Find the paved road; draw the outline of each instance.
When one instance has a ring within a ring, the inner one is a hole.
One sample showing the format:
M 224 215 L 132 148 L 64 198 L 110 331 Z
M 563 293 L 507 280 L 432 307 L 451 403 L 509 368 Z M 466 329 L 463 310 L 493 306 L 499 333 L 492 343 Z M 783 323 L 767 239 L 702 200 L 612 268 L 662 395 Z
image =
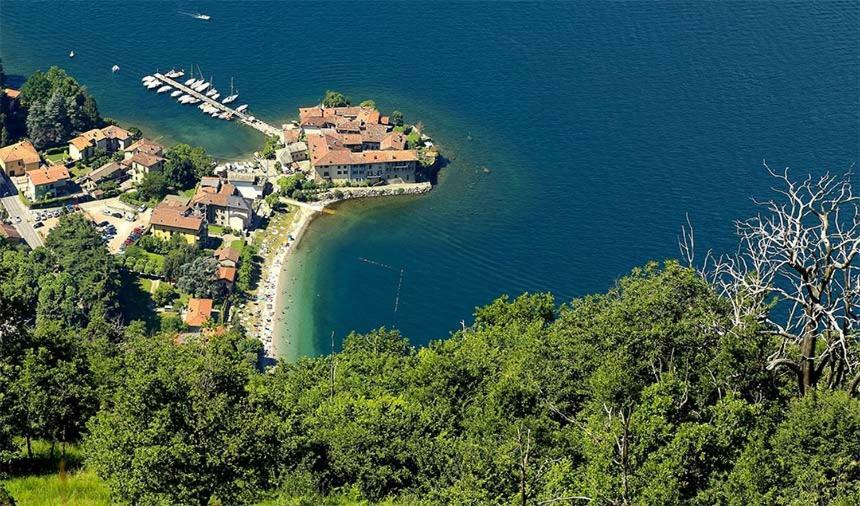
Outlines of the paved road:
M 0 175 L 0 194 L 7 195 L 0 199 L 15 227 L 18 232 L 31 248 L 35 248 L 44 245 L 43 241 L 33 226 L 34 221 L 30 212 L 24 205 L 19 198 L 17 194 L 17 190 L 5 175 Z M 21 223 L 15 223 L 17 217 L 21 217 Z

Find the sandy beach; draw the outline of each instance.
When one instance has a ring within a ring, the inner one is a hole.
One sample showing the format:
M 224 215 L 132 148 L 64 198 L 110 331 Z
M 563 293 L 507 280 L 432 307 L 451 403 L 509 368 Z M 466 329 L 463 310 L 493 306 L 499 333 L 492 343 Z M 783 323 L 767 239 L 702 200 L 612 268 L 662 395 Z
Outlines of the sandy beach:
M 286 242 L 275 251 L 270 250 L 271 246 L 265 241 L 258 252 L 265 260 L 261 270 L 261 276 L 254 305 L 250 307 L 250 313 L 248 320 L 251 324 L 248 329 L 249 334 L 258 338 L 263 343 L 266 357 L 277 358 L 280 346 L 276 341 L 277 336 L 276 329 L 281 326 L 284 315 L 283 311 L 278 315 L 278 309 L 282 306 L 281 301 L 283 286 L 280 282 L 280 278 L 285 271 L 292 253 L 296 248 L 307 227 L 320 211 L 313 206 L 298 206 L 297 215 L 286 230 L 275 229 L 269 232 L 275 234 L 285 234 L 287 238 Z

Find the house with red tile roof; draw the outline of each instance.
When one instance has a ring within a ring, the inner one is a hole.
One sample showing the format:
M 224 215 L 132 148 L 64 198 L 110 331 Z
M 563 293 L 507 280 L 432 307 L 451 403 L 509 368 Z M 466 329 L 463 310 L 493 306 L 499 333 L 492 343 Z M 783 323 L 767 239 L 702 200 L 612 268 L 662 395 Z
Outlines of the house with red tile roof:
M 414 182 L 418 159 L 417 151 L 411 150 L 372 150 L 355 152 L 348 147 L 339 135 L 311 133 L 307 135 L 311 164 L 315 179 L 319 181 L 325 180 L 350 183 L 361 182 L 373 183 L 397 178 L 407 182 Z
M 149 153 L 144 150 L 140 150 L 132 155 L 128 161 L 130 163 L 132 179 L 135 183 L 140 183 L 147 174 L 151 172 L 160 172 L 163 168 L 164 157 Z
M 207 178 L 215 180 L 210 184 L 200 184 L 191 201 L 192 207 L 201 215 L 205 217 L 208 223 L 230 228 L 239 231 L 244 231 L 250 226 L 253 216 L 253 212 L 249 203 L 237 190 L 234 185 L 216 178 Z
M 41 161 L 41 157 L 33 145 L 30 141 L 25 140 L 11 145 L 0 148 L 0 169 L 8 176 L 23 176 L 25 172 L 39 168 Z
M 218 282 L 222 284 L 227 291 L 232 291 L 235 280 L 236 279 L 237 271 L 236 267 L 230 267 L 220 266 L 217 271 L 217 278 Z
M 76 137 L 70 140 L 68 152 L 70 157 L 74 160 L 84 160 L 95 155 L 96 150 L 104 150 L 108 155 L 118 151 L 126 149 L 133 141 L 133 137 L 130 132 L 115 125 L 110 125 L 101 129 L 93 129 L 82 133 Z
M 21 243 L 23 240 L 21 236 L 15 228 L 11 225 L 0 222 L 0 236 L 8 242 L 14 244 Z
M 154 208 L 150 220 L 151 234 L 163 240 L 169 240 L 175 235 L 180 235 L 190 244 L 196 244 L 202 238 L 206 237 L 205 221 L 202 217 L 195 214 L 192 208 L 188 205 L 187 200 L 179 200 L 166 198 Z
M 240 257 L 240 250 L 227 246 L 222 246 L 214 251 L 214 255 L 219 262 L 220 265 L 224 267 L 237 267 Z
M 69 186 L 70 176 L 68 171 L 64 165 L 54 165 L 27 172 L 28 196 L 31 200 L 36 201 L 57 197 L 65 192 Z
M 387 117 L 370 107 L 339 107 L 329 108 L 316 106 L 299 109 L 300 124 L 305 134 L 313 178 L 318 181 L 326 180 L 339 183 L 376 183 L 382 181 L 397 180 L 414 183 L 418 162 L 417 151 L 406 149 L 406 137 L 400 132 L 395 132 Z
M 206 322 L 210 320 L 212 315 L 214 301 L 211 299 L 206 299 L 190 298 L 188 302 L 183 318 L 184 322 L 192 332 L 199 332 Z

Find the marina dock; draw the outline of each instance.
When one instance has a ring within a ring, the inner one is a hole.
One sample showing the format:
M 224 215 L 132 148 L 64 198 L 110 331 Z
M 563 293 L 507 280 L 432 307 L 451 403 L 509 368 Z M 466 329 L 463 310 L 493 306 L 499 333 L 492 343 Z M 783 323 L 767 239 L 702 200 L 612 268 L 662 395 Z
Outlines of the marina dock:
M 165 76 L 159 73 L 152 74 L 158 80 L 178 90 L 218 109 L 238 119 L 243 123 L 259 131 L 268 136 L 281 136 L 281 129 L 266 123 L 244 112 L 240 112 L 227 105 L 223 104 L 200 92 L 198 92 L 187 86 L 171 78 Z

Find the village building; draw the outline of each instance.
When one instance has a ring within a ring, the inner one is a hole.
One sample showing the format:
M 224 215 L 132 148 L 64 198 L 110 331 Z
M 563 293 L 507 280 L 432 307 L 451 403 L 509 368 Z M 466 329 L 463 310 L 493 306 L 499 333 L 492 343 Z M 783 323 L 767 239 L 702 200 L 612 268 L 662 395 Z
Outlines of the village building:
M 68 171 L 64 165 L 54 165 L 27 172 L 27 190 L 28 198 L 34 201 L 42 200 L 56 197 L 63 194 L 68 190 L 70 181 L 70 176 Z
M 2 148 L 0 148 L 0 167 L 7 176 L 22 176 L 28 171 L 38 169 L 41 163 L 41 159 L 39 154 L 31 143 L 25 140 Z
M 267 182 L 267 178 L 261 174 L 239 172 L 227 171 L 227 182 L 233 185 L 241 196 L 250 202 L 263 198 L 265 194 Z
M 94 170 L 81 178 L 80 181 L 81 186 L 88 191 L 94 191 L 98 185 L 104 183 L 112 181 L 119 183 L 129 179 L 129 166 L 124 162 L 110 162 Z
M 237 271 L 236 267 L 220 266 L 217 271 L 217 282 L 220 283 L 227 292 L 232 292 L 235 281 L 237 275 Z
M 139 183 L 143 180 L 145 176 L 151 172 L 162 172 L 164 159 L 161 156 L 148 153 L 142 150 L 133 154 L 128 161 L 131 167 L 131 175 L 132 179 L 135 183 Z
M 143 153 L 154 156 L 163 157 L 163 146 L 153 141 L 143 138 L 123 149 L 125 160 L 129 160 L 137 153 Z
M 280 162 L 283 166 L 289 166 L 294 163 L 304 161 L 309 159 L 308 147 L 306 143 L 302 141 L 298 141 L 287 144 L 286 146 L 275 151 L 275 159 Z
M 213 310 L 213 299 L 206 299 L 192 298 L 188 300 L 187 307 L 184 314 L 183 320 L 191 332 L 199 332 L 206 323 L 211 319 Z
M 5 88 L 3 91 L 6 101 L 7 112 L 11 114 L 16 113 L 20 106 L 20 90 L 15 89 L 11 88 Z
M 0 223 L 0 235 L 3 239 L 9 243 L 13 244 L 17 244 L 23 241 L 22 237 L 14 227 L 14 226 L 3 223 Z
M 227 246 L 223 246 L 214 251 L 214 256 L 218 261 L 220 266 L 227 267 L 237 267 L 240 257 L 240 253 L 237 249 Z
M 104 150 L 108 155 L 125 149 L 131 144 L 133 137 L 131 133 L 115 125 L 110 125 L 101 129 L 93 129 L 81 134 L 70 141 L 68 152 L 71 159 L 76 160 L 85 160 L 95 155 L 96 151 L 100 150 Z
M 213 224 L 239 231 L 245 231 L 251 224 L 253 212 L 249 203 L 242 195 L 238 193 L 234 185 L 218 179 L 217 184 L 210 180 L 218 178 L 208 178 L 204 185 L 203 181 L 191 201 L 191 205 L 199 215 L 204 216 L 208 224 Z
M 354 152 L 345 145 L 339 136 L 330 134 L 311 133 L 307 135 L 311 156 L 314 179 L 345 183 L 366 182 L 371 184 L 383 181 L 399 180 L 406 182 L 414 182 L 418 159 L 417 153 L 413 150 L 375 150 Z
M 281 140 L 283 144 L 287 145 L 300 140 L 302 132 L 300 128 L 293 124 L 288 124 L 290 125 L 286 125 L 283 131 Z
M 416 151 L 406 149 L 407 141 L 402 132 L 394 131 L 387 116 L 382 116 L 376 109 L 365 107 L 344 107 L 328 108 L 318 107 L 299 108 L 300 124 L 305 133 L 312 176 L 315 180 L 349 184 L 356 183 L 376 184 L 382 182 L 415 182 L 418 156 Z
M 188 204 L 188 199 L 175 198 L 166 198 L 153 209 L 150 224 L 152 235 L 168 242 L 175 235 L 179 235 L 190 244 L 197 244 L 201 239 L 206 237 L 206 228 L 204 220 L 201 216 L 196 215 Z

